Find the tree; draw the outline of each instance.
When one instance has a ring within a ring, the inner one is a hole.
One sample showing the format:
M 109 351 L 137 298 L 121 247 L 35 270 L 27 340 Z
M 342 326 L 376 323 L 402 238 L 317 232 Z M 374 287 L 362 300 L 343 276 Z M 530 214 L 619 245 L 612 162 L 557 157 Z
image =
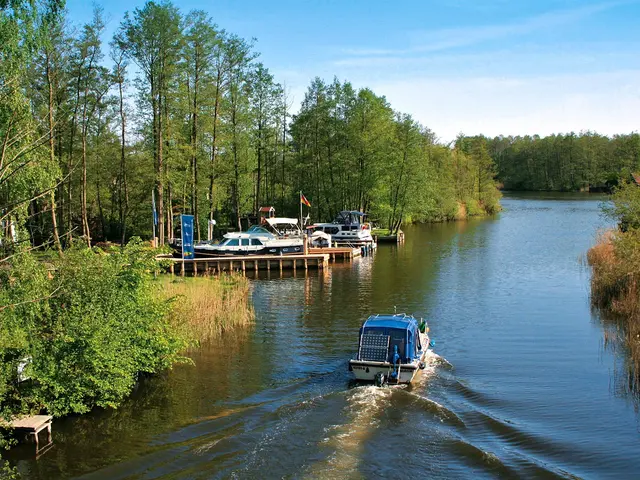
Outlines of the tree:
M 135 62 L 143 73 L 139 80 L 142 104 L 151 109 L 151 131 L 156 178 L 156 187 L 158 203 L 159 229 L 160 245 L 165 244 L 165 179 L 166 175 L 163 152 L 165 144 L 164 136 L 166 128 L 168 90 L 171 86 L 181 47 L 181 17 L 177 8 L 168 1 L 157 3 L 150 1 L 141 9 L 136 8 L 132 15 L 126 14 L 117 37 L 118 44 L 125 54 Z

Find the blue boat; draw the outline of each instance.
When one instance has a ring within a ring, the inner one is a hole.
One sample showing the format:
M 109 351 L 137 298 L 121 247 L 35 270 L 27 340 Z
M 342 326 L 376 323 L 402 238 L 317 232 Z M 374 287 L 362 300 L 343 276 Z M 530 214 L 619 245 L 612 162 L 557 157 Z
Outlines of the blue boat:
M 414 316 L 403 314 L 371 315 L 361 326 L 359 334 L 358 354 L 349 361 L 349 370 L 353 372 L 357 380 L 375 382 L 375 385 L 411 383 L 419 369 L 425 369 L 425 357 L 428 350 L 431 345 L 428 333 L 429 329 L 426 323 L 422 319 L 418 320 Z

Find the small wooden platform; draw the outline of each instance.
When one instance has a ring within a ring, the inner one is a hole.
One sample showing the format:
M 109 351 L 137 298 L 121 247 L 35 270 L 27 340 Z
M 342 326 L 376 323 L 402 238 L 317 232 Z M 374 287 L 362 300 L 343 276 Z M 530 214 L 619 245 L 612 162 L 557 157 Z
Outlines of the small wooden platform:
M 10 427 L 17 431 L 21 431 L 34 436 L 37 452 L 39 448 L 39 433 L 46 429 L 48 432 L 48 441 L 47 445 L 52 443 L 51 428 L 51 424 L 53 417 L 48 415 L 34 415 L 32 416 L 22 417 L 13 419 L 10 424 Z
M 183 277 L 187 272 L 195 275 L 202 274 L 206 275 L 227 272 L 239 272 L 244 274 L 248 271 L 258 272 L 260 270 L 274 271 L 294 270 L 322 269 L 328 267 L 329 255 L 324 253 L 320 254 L 286 255 L 281 256 L 273 255 L 260 256 L 256 255 L 244 256 L 226 256 L 190 259 L 162 258 L 171 262 L 169 268 L 171 274 L 179 274 Z
M 351 260 L 356 257 L 361 256 L 362 252 L 361 248 L 341 247 L 328 247 L 324 248 L 309 248 L 309 253 L 320 254 L 328 254 L 331 261 L 335 261 L 336 259 Z
M 384 236 L 376 235 L 377 242 L 382 243 L 404 243 L 405 239 L 404 232 L 400 230 L 397 234 L 393 235 L 386 235 Z

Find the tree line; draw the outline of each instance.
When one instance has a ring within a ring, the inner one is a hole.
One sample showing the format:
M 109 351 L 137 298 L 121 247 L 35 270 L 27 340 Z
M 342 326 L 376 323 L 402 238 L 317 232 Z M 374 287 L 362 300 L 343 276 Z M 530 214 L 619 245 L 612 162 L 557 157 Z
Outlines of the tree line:
M 216 25 L 204 11 L 182 12 L 170 1 L 152 2 L 126 13 L 107 46 L 102 41 L 106 22 L 101 7 L 96 7 L 91 21 L 77 28 L 67 20 L 63 0 L 3 0 L 1 17 L 0 74 L 0 201 L 3 243 L 18 242 L 62 248 L 80 238 L 88 245 L 107 240 L 124 243 L 131 235 L 152 236 L 151 196 L 154 191 L 158 215 L 157 235 L 162 244 L 175 235 L 174 217 L 181 212 L 196 216 L 196 240 L 204 239 L 210 219 L 239 230 L 242 217 L 256 215 L 260 205 L 274 205 L 282 215 L 298 212 L 298 191 L 302 190 L 311 201 L 314 220 L 326 221 L 342 209 L 367 210 L 381 225 L 396 229 L 405 220 L 440 220 L 497 209 L 498 196 L 492 176 L 495 170 L 483 149 L 441 144 L 433 133 L 406 114 L 394 111 L 385 98 L 365 88 L 356 90 L 349 82 L 312 80 L 298 113 L 292 115 L 292 103 L 285 89 L 259 60 L 254 40 L 246 40 Z
M 497 167 L 497 177 L 506 190 L 545 191 L 609 191 L 618 184 L 620 178 L 626 179 L 630 178 L 630 174 L 640 169 L 640 135 L 636 133 L 609 137 L 592 132 L 584 132 L 577 134 L 573 133 L 541 137 L 536 135 L 520 137 L 477 137 L 476 140 L 484 142 Z

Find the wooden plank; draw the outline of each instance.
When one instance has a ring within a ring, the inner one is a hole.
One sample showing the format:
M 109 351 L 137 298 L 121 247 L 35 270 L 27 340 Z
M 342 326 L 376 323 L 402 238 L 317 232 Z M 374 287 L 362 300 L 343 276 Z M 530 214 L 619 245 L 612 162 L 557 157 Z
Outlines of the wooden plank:
M 31 430 L 38 431 L 44 428 L 51 422 L 53 417 L 48 415 L 36 415 L 32 416 L 24 417 L 12 419 L 10 424 L 12 428 L 16 429 L 25 430 Z

